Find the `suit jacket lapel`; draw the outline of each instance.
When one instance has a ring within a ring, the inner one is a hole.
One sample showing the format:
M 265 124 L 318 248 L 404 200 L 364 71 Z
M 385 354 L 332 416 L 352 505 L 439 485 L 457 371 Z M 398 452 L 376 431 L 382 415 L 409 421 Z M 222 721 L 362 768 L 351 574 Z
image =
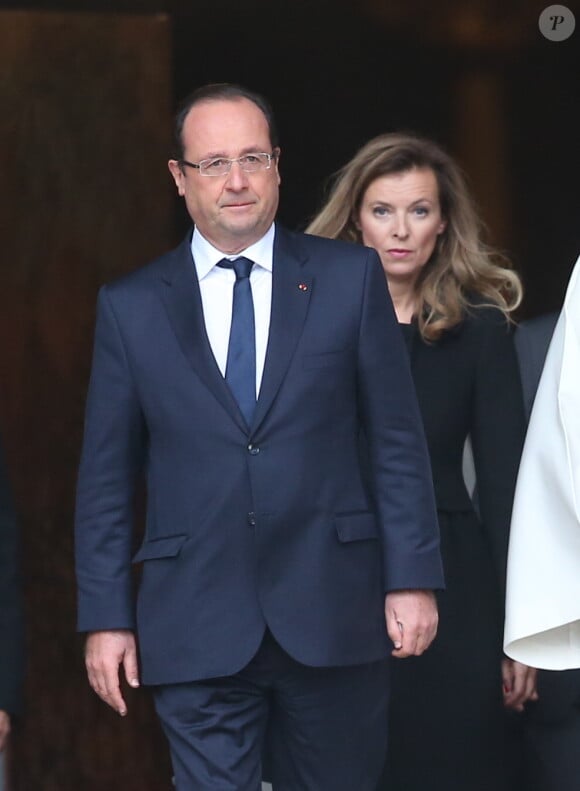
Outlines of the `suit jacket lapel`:
M 230 414 L 238 425 L 247 433 L 247 427 L 236 402 L 220 371 L 213 355 L 206 331 L 200 292 L 190 248 L 190 235 L 174 252 L 172 260 L 163 276 L 162 297 L 172 326 L 183 353 L 190 363 L 198 377 Z
M 300 336 L 307 313 L 312 289 L 313 277 L 306 273 L 304 265 L 309 256 L 297 238 L 277 225 L 274 248 L 271 317 L 264 371 L 252 429 L 254 432 L 266 415 L 272 404 L 284 379 Z

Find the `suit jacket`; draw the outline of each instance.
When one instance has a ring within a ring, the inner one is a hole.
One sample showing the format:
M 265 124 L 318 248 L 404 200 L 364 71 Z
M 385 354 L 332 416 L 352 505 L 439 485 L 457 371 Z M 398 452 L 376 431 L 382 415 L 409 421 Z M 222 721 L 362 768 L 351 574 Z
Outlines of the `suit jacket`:
M 254 656 L 267 625 L 281 645 L 298 661 L 315 666 L 367 663 L 386 656 L 389 649 L 383 613 L 385 589 L 441 587 L 442 577 L 430 467 L 407 360 L 378 257 L 368 248 L 288 232 L 278 227 L 275 235 L 271 321 L 265 367 L 253 425 L 248 429 L 213 356 L 206 334 L 200 295 L 188 238 L 170 254 L 101 290 L 77 500 L 76 539 L 80 631 L 137 627 L 144 683 L 169 683 L 235 673 Z M 146 531 L 132 562 L 143 564 L 135 615 L 130 574 L 134 486 L 142 471 L 147 485 Z M 372 491 L 363 483 L 358 442 L 361 425 L 368 436 Z
M 19 563 L 19 552 L 17 526 L 2 451 L 0 447 L 0 709 L 14 715 L 20 711 L 22 704 L 23 660 L 23 633 Z
M 555 670 L 580 668 L 580 481 L 580 258 L 572 274 L 562 310 L 552 337 L 533 407 L 518 476 L 511 527 L 509 550 L 504 645 L 506 654 L 530 666 Z

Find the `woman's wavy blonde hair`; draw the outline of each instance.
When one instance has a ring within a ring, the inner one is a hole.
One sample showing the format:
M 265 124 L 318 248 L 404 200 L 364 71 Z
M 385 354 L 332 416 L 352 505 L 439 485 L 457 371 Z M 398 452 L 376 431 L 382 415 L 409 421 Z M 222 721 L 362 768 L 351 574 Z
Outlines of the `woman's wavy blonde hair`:
M 363 241 L 357 225 L 357 220 L 364 195 L 371 183 L 382 176 L 407 172 L 415 168 L 432 170 L 436 176 L 442 215 L 446 222 L 446 228 L 438 237 L 432 256 L 423 269 L 417 283 L 417 320 L 422 337 L 428 341 L 436 341 L 443 332 L 457 325 L 470 308 L 493 305 L 501 310 L 508 320 L 523 298 L 520 279 L 503 256 L 482 242 L 482 226 L 461 170 L 449 155 L 432 141 L 412 134 L 393 133 L 380 135 L 364 145 L 346 165 L 335 174 L 327 202 L 307 228 L 307 233 L 357 242 Z

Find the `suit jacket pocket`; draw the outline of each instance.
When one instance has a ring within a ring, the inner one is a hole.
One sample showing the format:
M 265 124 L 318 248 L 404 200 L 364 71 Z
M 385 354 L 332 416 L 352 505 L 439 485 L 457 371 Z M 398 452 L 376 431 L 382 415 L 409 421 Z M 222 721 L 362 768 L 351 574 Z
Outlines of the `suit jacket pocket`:
M 378 539 L 378 535 L 375 514 L 368 512 L 360 512 L 356 513 L 335 515 L 334 521 L 338 538 L 341 543 L 372 539 Z
M 179 534 L 145 541 L 134 556 L 132 562 L 136 563 L 148 560 L 175 557 L 180 553 L 183 545 L 188 538 L 188 534 Z
M 346 349 L 338 351 L 331 351 L 313 354 L 305 354 L 303 358 L 303 366 L 306 370 L 332 367 L 338 366 L 348 360 L 352 354 L 351 350 Z

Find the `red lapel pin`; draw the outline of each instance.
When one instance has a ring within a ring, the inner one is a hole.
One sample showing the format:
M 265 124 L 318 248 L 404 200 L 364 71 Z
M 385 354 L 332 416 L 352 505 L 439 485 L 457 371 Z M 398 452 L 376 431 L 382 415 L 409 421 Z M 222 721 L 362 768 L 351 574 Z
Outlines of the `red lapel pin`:
M 304 283 L 299 283 L 298 286 L 299 290 L 303 291 L 304 292 L 308 290 L 308 286 Z

